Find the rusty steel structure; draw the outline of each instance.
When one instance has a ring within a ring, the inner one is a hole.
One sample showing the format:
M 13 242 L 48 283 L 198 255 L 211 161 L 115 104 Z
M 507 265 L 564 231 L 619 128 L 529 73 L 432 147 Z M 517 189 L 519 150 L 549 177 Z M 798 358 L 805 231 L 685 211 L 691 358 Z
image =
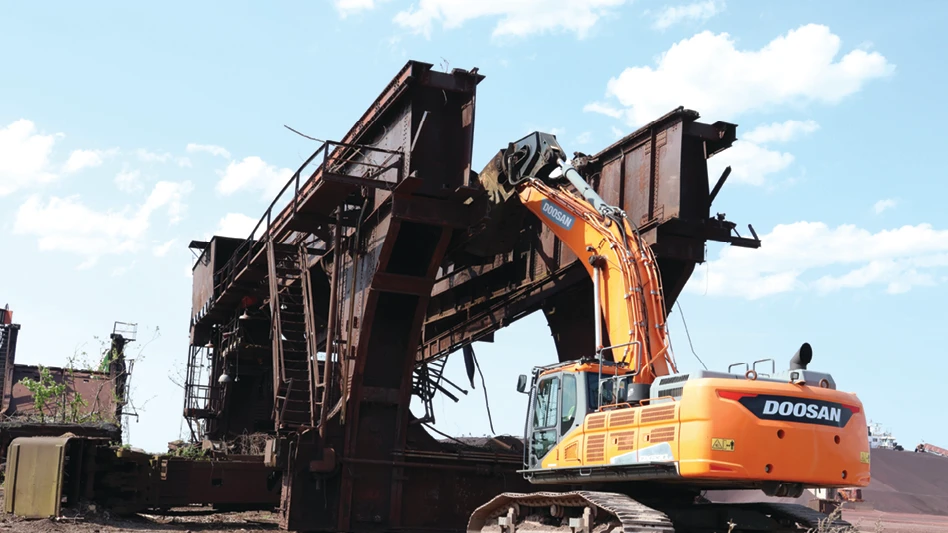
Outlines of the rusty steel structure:
M 219 510 L 274 509 L 280 502 L 279 472 L 263 463 L 263 456 L 233 455 L 195 459 L 165 455 L 153 455 L 109 445 L 107 439 L 66 435 L 56 436 L 17 438 L 10 445 L 10 457 L 4 482 L 6 512 L 29 518 L 61 517 L 68 508 L 72 513 L 81 512 L 84 504 L 93 502 L 119 514 L 129 514 L 146 511 L 161 513 L 176 508 L 197 505 L 212 506 Z
M 429 405 L 434 393 L 451 394 L 441 373 L 444 357 L 532 312 L 542 309 L 553 333 L 560 359 L 576 359 L 592 351 L 593 320 L 576 301 L 591 301 L 591 283 L 574 256 L 496 184 L 496 169 L 471 170 L 476 90 L 483 78 L 476 69 L 435 72 L 430 64 L 410 60 L 340 142 L 325 142 L 289 180 L 247 239 L 215 238 L 190 243 L 196 252 L 184 414 L 196 439 L 227 440 L 245 432 L 270 431 L 267 461 L 282 471 L 281 526 L 293 530 L 373 531 L 411 529 L 461 530 L 472 510 L 500 492 L 530 490 L 516 470 L 522 466 L 521 441 L 495 440 L 490 448 L 434 439 L 425 428 L 431 417 L 415 418 L 408 408 L 413 393 Z M 736 140 L 736 125 L 725 123 L 702 124 L 696 112 L 679 108 L 594 155 L 576 154 L 577 167 L 606 200 L 624 208 L 658 256 L 669 305 L 676 299 L 696 265 L 703 261 L 706 240 L 758 247 L 757 237 L 743 238 L 723 215 L 711 216 L 711 203 L 728 174 L 709 188 L 706 160 Z
M 44 366 L 52 381 L 65 386 L 62 397 L 50 399 L 41 414 L 35 403 L 33 394 L 22 381 L 38 381 L 42 378 L 40 366 L 16 364 L 17 341 L 21 325 L 12 322 L 13 314 L 8 305 L 0 311 L 0 375 L 2 379 L 0 405 L 0 462 L 4 461 L 8 447 L 15 438 L 34 436 L 57 436 L 69 433 L 79 436 L 103 438 L 116 442 L 122 441 L 122 419 L 133 365 L 125 357 L 125 345 L 134 340 L 136 325 L 115 322 L 107 359 L 99 369 L 79 369 Z

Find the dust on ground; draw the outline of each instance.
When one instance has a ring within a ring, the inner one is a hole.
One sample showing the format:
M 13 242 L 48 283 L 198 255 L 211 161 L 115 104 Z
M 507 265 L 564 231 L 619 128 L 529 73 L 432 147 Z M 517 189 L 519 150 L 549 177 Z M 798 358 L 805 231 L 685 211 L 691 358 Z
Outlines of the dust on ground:
M 186 509 L 173 509 L 175 516 L 164 516 L 145 514 L 126 516 L 114 516 L 107 512 L 95 513 L 88 513 L 82 516 L 53 519 L 24 519 L 12 515 L 0 513 L 0 531 L 18 533 L 74 532 L 81 533 L 115 533 L 119 532 L 156 533 L 176 531 L 202 533 L 219 533 L 241 531 L 279 531 L 279 518 L 276 513 L 263 511 L 223 512 L 210 512 L 192 508 Z
M 845 510 L 842 517 L 856 527 L 860 532 L 909 533 L 943 533 L 948 531 L 948 516 L 944 516 L 908 513 L 881 512 L 876 510 Z

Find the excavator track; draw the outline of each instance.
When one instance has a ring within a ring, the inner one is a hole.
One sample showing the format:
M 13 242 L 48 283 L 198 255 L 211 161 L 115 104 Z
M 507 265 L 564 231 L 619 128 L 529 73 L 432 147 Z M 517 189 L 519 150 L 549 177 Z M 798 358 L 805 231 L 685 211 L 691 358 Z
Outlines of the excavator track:
M 573 492 L 504 493 L 472 512 L 467 529 L 468 533 L 514 533 L 518 531 L 568 533 L 652 533 L 759 532 L 782 533 L 815 531 L 828 526 L 830 531 L 846 531 L 851 525 L 842 519 L 830 519 L 825 515 L 802 505 L 777 503 L 709 504 L 696 503 L 691 505 L 671 504 L 662 510 L 648 506 L 624 494 L 607 492 L 577 491 Z
M 468 533 L 478 533 L 485 529 L 494 529 L 499 525 L 502 532 L 511 533 L 517 529 L 517 523 L 521 518 L 528 519 L 532 517 L 540 523 L 526 528 L 532 531 L 548 530 L 553 531 L 571 531 L 570 518 L 577 519 L 580 525 L 576 530 L 592 533 L 594 526 L 597 532 L 605 529 L 595 526 L 604 522 L 615 522 L 605 531 L 631 533 L 675 533 L 674 525 L 665 514 L 621 494 L 604 492 L 577 491 L 564 493 L 542 492 L 526 494 L 514 493 L 503 493 L 473 512 L 468 525 Z M 585 513 L 586 508 L 593 512 Z

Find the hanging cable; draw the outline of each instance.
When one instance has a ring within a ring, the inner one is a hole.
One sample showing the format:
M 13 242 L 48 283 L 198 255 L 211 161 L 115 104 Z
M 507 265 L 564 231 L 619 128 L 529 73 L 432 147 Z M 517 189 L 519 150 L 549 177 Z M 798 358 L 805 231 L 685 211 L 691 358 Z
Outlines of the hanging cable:
M 706 371 L 708 368 L 697 354 L 694 349 L 684 314 L 680 305 L 680 302 L 676 301 L 676 305 L 682 318 L 682 320 L 688 341 L 689 341 L 689 345 L 693 354 Z
M 492 435 L 496 435 L 496 433 L 493 426 L 486 386 L 486 382 L 480 368 L 477 360 L 472 351 L 472 354 L 474 362 L 482 383 L 482 388 L 484 392 L 485 402 L 489 422 Z
M 312 137 L 284 124 L 284 127 L 289 130 L 303 137 L 317 142 L 323 143 L 327 142 L 326 141 Z

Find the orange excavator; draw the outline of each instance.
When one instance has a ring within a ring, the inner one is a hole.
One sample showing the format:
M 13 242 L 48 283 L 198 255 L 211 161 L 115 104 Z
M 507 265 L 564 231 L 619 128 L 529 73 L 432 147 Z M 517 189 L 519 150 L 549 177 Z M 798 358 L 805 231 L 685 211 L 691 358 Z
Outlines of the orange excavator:
M 813 354 L 809 344 L 802 344 L 785 372 L 759 372 L 760 361 L 737 372 L 679 372 L 671 352 L 659 269 L 651 250 L 622 210 L 605 202 L 567 160 L 553 135 L 536 132 L 498 153 L 499 183 L 517 194 L 523 204 L 584 262 L 593 284 L 596 342 L 595 357 L 535 368 L 531 379 L 521 374 L 517 390 L 530 396 L 526 427 L 523 476 L 530 482 L 551 488 L 549 492 L 502 494 L 474 511 L 467 531 L 537 529 L 560 531 L 696 531 L 794 531 L 815 527 L 826 517 L 804 505 L 785 503 L 787 498 L 800 499 L 807 488 L 864 487 L 870 481 L 869 444 L 862 404 L 854 394 L 838 390 L 832 375 L 808 369 Z M 781 503 L 720 504 L 706 498 L 714 489 L 759 489 Z M 603 345 L 603 325 L 610 343 Z

